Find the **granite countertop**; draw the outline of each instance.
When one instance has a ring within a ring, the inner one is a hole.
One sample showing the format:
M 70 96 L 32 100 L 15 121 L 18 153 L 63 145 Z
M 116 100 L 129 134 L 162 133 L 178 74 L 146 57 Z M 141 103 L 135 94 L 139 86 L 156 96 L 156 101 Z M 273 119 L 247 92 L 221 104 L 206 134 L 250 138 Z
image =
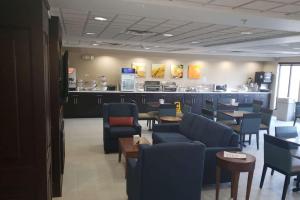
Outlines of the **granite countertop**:
M 219 91 L 213 92 L 215 91 L 208 91 L 190 92 L 166 92 L 160 91 L 156 92 L 142 91 L 129 92 L 121 91 L 101 91 L 96 90 L 92 91 L 68 91 L 71 93 L 126 93 L 128 94 L 137 93 L 141 94 L 146 93 L 152 94 L 151 93 L 155 94 L 160 93 L 166 94 L 170 93 L 174 94 L 178 93 L 179 94 L 208 94 L 206 93 L 211 94 L 253 94 L 260 93 L 258 94 L 269 93 L 271 92 L 259 92 L 235 91 L 229 91 L 223 92 Z

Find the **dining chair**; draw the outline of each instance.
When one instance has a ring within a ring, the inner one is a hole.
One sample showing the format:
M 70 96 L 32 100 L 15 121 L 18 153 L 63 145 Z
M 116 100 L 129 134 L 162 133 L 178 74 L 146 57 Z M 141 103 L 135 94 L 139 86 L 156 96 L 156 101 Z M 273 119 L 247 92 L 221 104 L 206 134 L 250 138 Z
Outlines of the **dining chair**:
M 233 118 L 229 116 L 224 114 L 224 112 L 234 112 L 234 111 L 236 107 L 234 106 L 221 103 L 218 103 L 217 110 L 217 115 L 216 117 L 217 121 L 223 124 L 228 125 L 228 126 L 237 124 L 236 120 Z
M 294 123 L 293 125 L 295 126 L 297 119 L 300 118 L 300 102 L 296 102 L 295 116 Z
M 253 112 L 253 107 L 251 103 L 239 103 L 238 106 L 238 111 L 244 111 Z
M 202 108 L 201 111 L 201 115 L 209 119 L 214 120 L 215 118 L 214 111 L 204 108 Z
M 253 112 L 257 113 L 261 112 L 262 107 L 263 103 L 262 101 L 257 100 L 253 100 L 253 105 L 252 103 L 253 108 Z
M 295 138 L 298 137 L 297 128 L 293 126 L 284 126 L 280 127 L 275 127 L 275 137 L 283 139 Z M 290 143 L 289 144 L 289 149 L 298 149 L 298 145 Z M 272 170 L 271 173 L 272 176 L 274 174 L 274 170 Z
M 167 103 L 168 104 L 160 104 L 158 111 L 157 121 L 160 122 L 160 117 L 165 116 L 176 116 L 176 106 L 175 104 L 171 104 Z
M 267 169 L 268 168 L 270 168 L 286 176 L 285 177 L 285 178 L 283 190 L 281 200 L 285 200 L 288 187 L 290 183 L 290 177 L 300 175 L 300 160 L 292 156 L 291 152 L 289 148 L 289 142 L 286 141 L 275 137 L 270 135 L 264 134 L 264 163 L 261 180 L 260 183 L 260 188 L 262 189 Z
M 265 108 L 262 108 L 261 111 L 262 116 L 262 120 L 260 126 L 260 130 L 264 130 L 267 131 L 267 134 L 270 134 L 270 130 L 269 132 L 272 117 L 273 113 L 273 110 Z
M 257 149 L 259 149 L 259 131 L 261 120 L 261 114 L 257 113 L 250 113 L 248 114 L 244 114 L 240 125 L 232 125 L 233 130 L 240 135 L 240 140 L 241 148 L 243 148 L 245 140 L 245 136 L 248 135 L 249 135 L 249 139 L 248 141 L 250 146 L 251 142 L 251 136 L 255 134 L 256 135 Z
M 178 113 L 176 114 L 177 116 L 182 118 L 185 113 L 189 113 L 192 112 L 192 106 L 191 106 L 187 104 L 183 104 L 181 111 L 181 113 Z

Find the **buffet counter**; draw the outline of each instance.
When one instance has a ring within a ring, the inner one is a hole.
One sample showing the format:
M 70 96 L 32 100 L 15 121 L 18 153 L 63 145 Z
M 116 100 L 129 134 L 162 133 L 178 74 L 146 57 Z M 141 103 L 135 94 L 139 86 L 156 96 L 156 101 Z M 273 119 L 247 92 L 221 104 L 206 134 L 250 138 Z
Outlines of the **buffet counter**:
M 160 99 L 164 99 L 166 103 L 181 102 L 181 104 L 186 104 L 191 106 L 194 113 L 200 114 L 206 100 L 212 100 L 216 106 L 219 103 L 226 103 L 231 101 L 231 99 L 235 99 L 236 102 L 243 103 L 251 103 L 255 100 L 259 100 L 263 102 L 263 107 L 269 107 L 270 97 L 270 92 L 213 92 L 209 91 L 195 92 L 132 92 L 110 91 L 70 91 L 68 100 L 65 104 L 64 109 L 64 118 L 89 118 L 102 117 L 102 107 L 104 103 L 118 102 L 121 103 L 130 102 L 134 102 L 138 105 L 139 112 L 147 112 L 149 108 L 148 107 L 149 102 L 158 102 Z

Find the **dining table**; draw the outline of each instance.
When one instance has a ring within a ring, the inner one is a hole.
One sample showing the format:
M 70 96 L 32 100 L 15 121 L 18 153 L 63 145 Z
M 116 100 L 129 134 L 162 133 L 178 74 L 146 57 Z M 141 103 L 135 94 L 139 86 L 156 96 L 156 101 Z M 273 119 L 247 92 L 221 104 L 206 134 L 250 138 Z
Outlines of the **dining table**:
M 223 114 L 231 117 L 235 119 L 236 119 L 237 123 L 240 124 L 242 117 L 243 119 L 244 114 L 248 114 L 252 112 L 246 111 L 226 111 L 221 113 L 223 113 Z

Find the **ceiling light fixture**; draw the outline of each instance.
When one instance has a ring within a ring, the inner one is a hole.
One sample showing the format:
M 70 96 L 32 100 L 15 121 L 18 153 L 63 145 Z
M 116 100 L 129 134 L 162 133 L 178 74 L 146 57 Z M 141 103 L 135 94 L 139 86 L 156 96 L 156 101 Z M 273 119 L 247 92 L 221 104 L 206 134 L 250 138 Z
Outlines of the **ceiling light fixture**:
M 84 34 L 88 35 L 95 35 L 97 33 L 91 32 L 88 32 Z
M 166 33 L 162 35 L 166 37 L 171 37 L 175 35 L 172 34 Z
M 251 32 L 241 32 L 242 35 L 250 35 L 254 33 Z
M 147 47 L 143 48 L 146 50 L 150 50 L 152 48 Z
M 94 20 L 99 21 L 107 21 L 107 18 L 101 17 L 94 17 Z
M 99 44 L 98 43 L 94 43 L 91 45 L 95 46 L 99 46 Z
M 193 44 L 197 44 L 201 42 L 195 41 L 190 42 Z

